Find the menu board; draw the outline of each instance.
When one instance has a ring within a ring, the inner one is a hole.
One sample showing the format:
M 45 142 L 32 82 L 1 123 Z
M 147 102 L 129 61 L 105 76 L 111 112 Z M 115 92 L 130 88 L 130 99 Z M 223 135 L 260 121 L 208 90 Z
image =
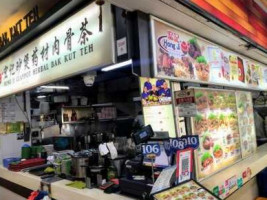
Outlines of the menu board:
M 180 29 L 159 19 L 152 17 L 151 24 L 152 22 L 152 36 L 154 64 L 154 68 L 155 76 L 159 78 L 163 78 L 181 81 L 199 82 L 200 83 L 230 86 L 241 88 L 249 88 L 257 90 L 267 90 L 267 82 L 266 77 L 267 71 L 267 67 L 252 60 L 234 53 L 229 50 L 225 49 L 194 35 Z
M 191 180 L 187 182 L 167 190 L 166 190 L 154 195 L 154 199 L 157 200 L 203 200 L 216 200 L 220 199 L 209 192 L 209 191 L 192 180 Z
M 195 159 L 197 176 L 198 180 L 205 178 L 227 166 L 232 164 L 241 158 L 240 141 L 236 103 L 235 91 L 206 89 L 195 89 L 195 99 L 197 110 L 196 116 L 192 119 L 193 129 L 193 134 L 199 135 L 200 141 L 200 146 L 195 152 Z
M 256 140 L 255 124 L 254 120 L 253 109 L 252 96 L 250 92 L 238 91 L 236 91 L 237 107 L 238 114 L 239 128 L 240 132 L 242 157 L 246 157 L 251 154 L 255 152 L 257 147 Z
M 152 125 L 153 131 L 158 132 L 168 132 L 169 137 L 176 137 L 176 134 L 174 120 L 174 115 L 172 103 L 172 93 L 170 87 L 170 83 L 168 80 L 160 79 L 155 79 L 140 77 L 141 98 L 143 110 L 145 125 Z

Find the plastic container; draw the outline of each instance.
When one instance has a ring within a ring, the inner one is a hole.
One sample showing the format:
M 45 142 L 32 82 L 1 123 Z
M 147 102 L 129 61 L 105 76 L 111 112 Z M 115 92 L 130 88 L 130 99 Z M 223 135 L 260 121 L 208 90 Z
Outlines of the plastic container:
M 17 162 L 21 160 L 21 159 L 17 157 L 13 157 L 11 158 L 7 158 L 3 159 L 3 166 L 6 168 L 8 168 L 10 163 Z
M 27 159 L 31 158 L 31 147 L 23 146 L 21 151 L 21 155 L 22 159 Z

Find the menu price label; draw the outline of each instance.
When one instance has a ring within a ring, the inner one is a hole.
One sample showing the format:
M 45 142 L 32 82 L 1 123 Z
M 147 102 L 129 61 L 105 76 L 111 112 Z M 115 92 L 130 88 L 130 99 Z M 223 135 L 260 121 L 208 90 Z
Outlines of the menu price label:
M 183 90 L 175 92 L 175 100 L 176 104 L 178 107 L 179 116 L 182 117 L 191 117 L 197 114 L 197 111 L 195 101 L 194 90 L 192 89 L 188 89 L 190 90 Z

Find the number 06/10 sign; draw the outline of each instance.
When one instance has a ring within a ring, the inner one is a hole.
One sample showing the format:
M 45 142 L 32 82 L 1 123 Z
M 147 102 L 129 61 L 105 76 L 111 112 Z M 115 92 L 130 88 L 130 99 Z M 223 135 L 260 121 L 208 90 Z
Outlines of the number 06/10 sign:
M 157 156 L 159 156 L 161 153 L 160 145 L 157 143 L 152 143 L 150 144 L 146 144 L 142 145 L 142 154 L 144 155 L 153 154 Z

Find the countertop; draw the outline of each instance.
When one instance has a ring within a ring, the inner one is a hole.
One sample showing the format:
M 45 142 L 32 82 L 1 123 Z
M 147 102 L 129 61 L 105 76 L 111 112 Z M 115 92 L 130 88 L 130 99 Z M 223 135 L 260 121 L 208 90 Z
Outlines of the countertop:
M 267 166 L 267 143 L 258 148 L 256 153 L 217 173 L 206 179 L 199 182 L 213 192 L 214 187 L 225 185 L 228 180 L 235 180 L 242 178 L 243 184 L 244 184 L 253 178 L 257 174 Z M 65 180 L 61 180 L 51 184 L 52 198 L 59 200 L 135 200 L 132 198 L 118 194 L 105 194 L 102 190 L 98 189 L 74 189 L 65 185 L 71 181 Z M 36 190 L 40 188 L 41 179 L 39 177 L 32 175 L 28 173 L 20 172 L 13 172 L 8 170 L 0 165 L 0 177 L 14 183 L 25 187 L 32 190 Z M 237 184 L 228 191 L 226 190 L 227 193 L 225 197 L 228 196 L 236 190 L 238 189 Z
M 134 200 L 134 198 L 132 198 L 118 194 L 107 194 L 102 191 L 103 190 L 97 189 L 80 189 L 72 188 L 68 186 L 66 186 L 66 184 L 72 182 L 67 180 L 66 180 L 63 180 L 52 183 L 51 185 L 52 197 L 57 200 Z M 41 181 L 40 177 L 35 176 L 28 173 L 20 172 L 13 172 L 8 170 L 1 165 L 0 166 L 0 177 L 9 181 L 32 190 L 36 190 L 40 189 Z

